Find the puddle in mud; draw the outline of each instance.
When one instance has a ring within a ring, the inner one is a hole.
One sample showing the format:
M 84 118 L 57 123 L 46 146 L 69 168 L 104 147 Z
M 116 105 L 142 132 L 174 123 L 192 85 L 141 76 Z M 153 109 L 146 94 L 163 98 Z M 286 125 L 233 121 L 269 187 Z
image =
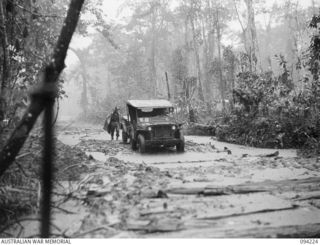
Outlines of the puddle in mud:
M 141 163 L 143 162 L 149 164 L 158 164 L 160 165 L 156 167 L 161 167 L 162 163 L 166 164 L 171 163 L 169 164 L 173 163 L 178 165 L 183 163 L 184 164 L 189 162 L 210 161 L 216 160 L 221 158 L 227 155 L 226 153 L 210 153 L 190 152 L 178 153 L 174 152 L 158 153 L 147 153 L 142 155 L 142 154 L 135 152 L 131 153 L 130 151 L 130 154 L 125 154 L 121 153 L 117 155 L 117 158 L 124 161 L 128 161 L 136 163 Z
M 80 133 L 72 132 L 72 134 L 62 133 L 63 134 L 58 134 L 58 140 L 59 140 L 63 143 L 70 146 L 73 146 L 81 142 L 81 140 L 110 140 L 110 135 L 107 133 L 103 131 L 99 132 L 89 133 L 78 132 Z
M 226 147 L 231 150 L 233 155 L 237 155 L 240 156 L 243 154 L 248 154 L 252 156 L 262 155 L 266 154 L 270 154 L 276 151 L 279 151 L 279 155 L 283 157 L 296 157 L 297 153 L 295 149 L 276 149 L 258 148 L 234 144 L 222 142 L 215 140 L 208 136 L 185 136 L 186 140 L 189 140 L 199 144 L 208 144 L 210 141 L 217 149 L 222 150 Z
M 275 168 L 254 168 L 250 165 L 242 166 L 233 165 L 233 163 L 225 162 L 217 162 L 212 161 L 208 162 L 180 163 L 152 164 L 150 165 L 156 167 L 163 171 L 169 171 L 174 178 L 180 179 L 180 181 L 174 181 L 169 184 L 170 187 L 199 188 L 203 188 L 208 185 L 213 185 L 222 186 L 242 184 L 249 182 L 260 182 L 268 180 L 278 181 L 292 179 L 303 179 L 307 176 L 320 176 L 320 173 L 315 171 L 311 171 L 304 168 L 294 169 L 296 168 L 287 168 L 283 167 L 274 169 Z
M 71 146 L 73 146 L 81 142 L 79 135 L 68 135 L 62 134 L 64 135 L 58 135 L 58 140 L 59 140 L 64 144 Z
M 63 231 L 65 231 L 67 236 L 76 233 L 80 229 L 82 222 L 86 215 L 88 215 L 88 210 L 78 201 L 74 201 L 70 200 L 64 204 L 59 207 L 62 208 L 66 211 L 70 212 L 70 214 L 55 208 L 52 208 L 52 221 L 51 232 L 54 234 L 59 234 Z M 26 216 L 24 221 L 19 222 L 19 225 L 15 225 L 8 229 L 8 233 L 14 235 L 14 237 L 18 237 L 16 233 L 21 231 L 19 237 L 36 237 L 40 237 L 40 231 L 41 223 L 39 218 L 35 216 Z
M 92 133 L 82 136 L 81 139 L 86 140 L 110 140 L 110 135 L 107 133 L 103 131 L 96 133 Z
M 319 210 L 313 210 L 302 208 L 292 210 L 281 210 L 273 212 L 260 213 L 242 216 L 229 218 L 224 219 L 223 222 L 231 229 L 237 230 L 246 229 L 253 229 L 259 227 L 279 227 L 279 234 L 282 226 L 299 226 L 311 224 L 318 224 L 320 221 L 320 215 Z
M 276 237 L 284 233 L 284 234 L 291 234 L 285 231 L 285 227 L 291 227 L 291 232 L 301 232 L 297 227 L 295 231 L 294 226 L 300 226 L 315 224 L 319 224 L 320 221 L 319 210 L 296 209 L 294 210 L 287 210 L 272 212 L 262 213 L 236 217 L 221 219 L 223 220 L 205 221 L 201 220 L 198 222 L 191 221 L 190 223 L 186 223 L 186 227 L 190 228 L 179 232 L 175 232 L 163 234 L 149 234 L 143 235 L 140 237 L 165 238 L 218 238 L 233 237 L 237 238 L 246 237 L 244 238 L 253 237 Z M 267 228 L 273 228 L 269 233 Z
M 213 160 L 208 161 L 206 160 L 199 160 L 201 161 L 196 161 L 170 162 L 164 162 L 150 163 L 150 166 L 156 167 L 160 169 L 161 170 L 179 169 L 198 168 L 203 167 L 207 167 L 218 166 L 222 164 L 218 162 L 216 162 Z M 232 165 L 232 163 L 227 162 L 223 162 L 224 167 L 225 166 Z
M 258 235 L 263 235 L 263 228 L 279 228 L 279 235 L 283 226 L 301 226 L 311 224 L 319 224 L 320 220 L 320 213 L 318 209 L 311 207 L 296 207 L 289 201 L 267 193 L 252 193 L 254 194 L 220 196 L 210 197 L 200 197 L 192 196 L 170 195 L 170 199 L 166 201 L 167 205 L 174 214 L 178 210 L 188 210 L 194 212 L 183 218 L 186 230 L 163 234 L 157 234 L 156 237 L 225 237 L 228 232 L 239 234 L 247 229 L 262 229 Z M 162 204 L 161 200 L 144 200 L 142 204 L 150 209 L 150 212 L 155 211 L 161 208 Z
M 251 177 L 256 181 L 273 180 L 278 181 L 276 180 L 296 179 L 302 179 L 306 178 L 306 169 L 303 168 L 299 169 L 280 168 L 274 169 L 266 168 L 268 169 L 258 170 L 248 170 L 247 174 L 252 176 Z M 312 171 L 308 171 L 308 176 L 312 175 L 315 176 L 320 176 L 320 174 L 317 172 Z
M 95 160 L 103 162 L 107 162 L 106 161 L 108 157 L 107 155 L 101 152 L 85 152 L 86 155 L 90 157 L 90 156 Z

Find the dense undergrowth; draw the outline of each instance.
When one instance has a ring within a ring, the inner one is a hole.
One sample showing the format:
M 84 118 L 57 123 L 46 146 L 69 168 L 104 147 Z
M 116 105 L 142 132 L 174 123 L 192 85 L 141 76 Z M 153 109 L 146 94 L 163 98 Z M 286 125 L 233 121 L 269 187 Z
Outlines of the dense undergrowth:
M 5 236 L 9 235 L 2 232 L 7 226 L 13 223 L 17 223 L 21 217 L 31 214 L 38 214 L 40 210 L 41 180 L 42 148 L 43 150 L 43 136 L 39 128 L 34 129 L 14 162 L 6 172 L 0 177 L 0 236 Z M 70 181 L 77 180 L 80 176 L 80 174 L 87 171 L 86 163 L 88 162 L 88 157 L 80 150 L 66 145 L 55 139 L 55 145 L 56 149 L 55 154 L 54 177 L 54 185 L 56 185 L 57 181 Z M 0 141 L 0 147 L 4 142 Z
M 306 72 L 299 82 L 299 84 L 294 84 L 286 62 L 283 56 L 279 56 L 279 63 L 283 71 L 280 76 L 274 77 L 271 72 L 264 73 L 248 72 L 238 73 L 236 86 L 233 92 L 234 103 L 230 111 L 224 113 L 220 119 L 215 121 L 217 126 L 216 135 L 219 140 L 259 147 L 284 148 L 294 147 L 301 149 L 304 155 L 318 155 L 320 152 L 320 83 L 319 75 L 320 67 L 320 36 L 316 26 L 320 24 L 320 18 L 315 16 L 310 23 L 310 27 L 315 29 L 315 33 L 312 38 L 309 49 L 305 53 L 305 58 L 300 65 L 304 67 Z

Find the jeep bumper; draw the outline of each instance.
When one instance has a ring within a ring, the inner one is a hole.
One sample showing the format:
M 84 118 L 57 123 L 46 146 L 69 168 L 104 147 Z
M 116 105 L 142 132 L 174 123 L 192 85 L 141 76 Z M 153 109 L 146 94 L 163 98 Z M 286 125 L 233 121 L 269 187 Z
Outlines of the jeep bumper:
M 171 138 L 169 139 L 156 139 L 146 140 L 145 142 L 147 146 L 173 146 L 181 142 L 181 140 L 176 138 Z

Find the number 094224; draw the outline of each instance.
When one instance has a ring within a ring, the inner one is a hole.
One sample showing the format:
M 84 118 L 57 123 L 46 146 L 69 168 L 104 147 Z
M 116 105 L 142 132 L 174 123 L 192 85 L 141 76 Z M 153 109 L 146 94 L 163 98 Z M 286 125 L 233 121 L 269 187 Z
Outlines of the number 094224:
M 300 244 L 318 244 L 318 239 L 300 239 Z

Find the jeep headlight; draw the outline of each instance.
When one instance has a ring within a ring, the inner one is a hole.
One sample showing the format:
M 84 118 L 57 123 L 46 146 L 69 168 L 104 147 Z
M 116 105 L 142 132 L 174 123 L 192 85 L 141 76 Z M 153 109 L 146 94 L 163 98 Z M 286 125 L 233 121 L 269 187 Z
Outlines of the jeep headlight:
M 172 130 L 176 130 L 176 126 L 174 124 L 172 127 Z
M 148 126 L 147 129 L 148 131 L 152 131 L 152 127 Z

